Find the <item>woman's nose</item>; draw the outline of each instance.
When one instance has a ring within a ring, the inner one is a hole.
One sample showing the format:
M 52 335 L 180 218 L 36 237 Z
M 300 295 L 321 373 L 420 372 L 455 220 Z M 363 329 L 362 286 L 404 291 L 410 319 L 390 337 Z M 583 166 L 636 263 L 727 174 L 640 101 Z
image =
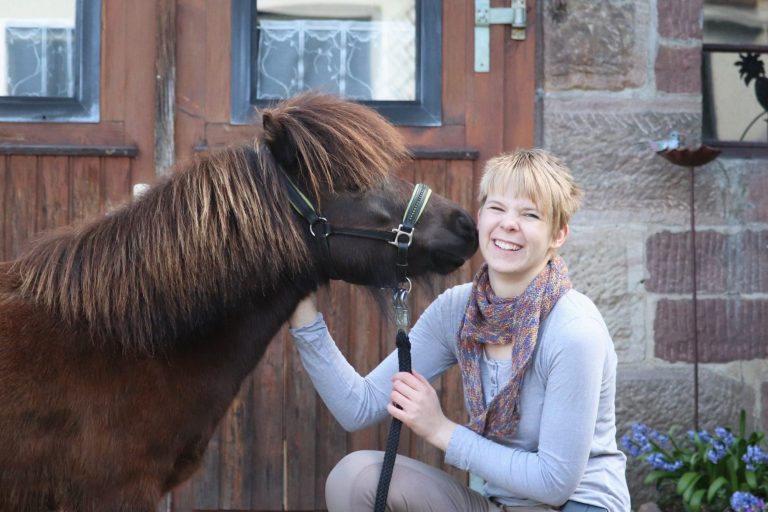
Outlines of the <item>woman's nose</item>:
M 506 230 L 517 230 L 519 227 L 518 219 L 516 215 L 508 214 L 502 218 L 501 227 Z

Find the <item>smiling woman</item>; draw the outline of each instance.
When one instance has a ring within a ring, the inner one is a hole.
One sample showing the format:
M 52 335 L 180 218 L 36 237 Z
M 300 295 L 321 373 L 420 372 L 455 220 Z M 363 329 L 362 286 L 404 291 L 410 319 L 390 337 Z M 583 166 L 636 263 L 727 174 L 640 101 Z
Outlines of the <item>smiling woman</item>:
M 398 372 L 397 354 L 393 352 L 365 377 L 357 373 L 338 349 L 312 299 L 301 301 L 289 322 L 304 365 L 321 397 L 342 426 L 349 430 L 361 429 L 391 415 L 433 446 L 445 452 L 445 463 L 478 476 L 483 482 L 480 489 L 469 488 L 438 469 L 417 460 L 397 456 L 386 504 L 390 511 L 425 509 L 447 511 L 557 511 L 629 512 L 629 497 L 624 475 L 626 459 L 616 446 L 614 397 L 617 360 L 611 337 L 596 306 L 585 296 L 572 289 L 566 264 L 556 253 L 568 236 L 568 223 L 579 204 L 581 192 L 564 163 L 543 150 L 524 150 L 489 160 L 480 186 L 479 247 L 486 262 L 472 282 L 451 288 L 438 297 L 419 318 L 410 333 L 414 373 Z M 383 459 L 382 452 L 356 451 L 342 458 L 328 476 L 326 484 L 326 503 L 330 512 L 369 510 L 373 506 Z M 464 427 L 445 417 L 432 381 L 455 365 L 459 367 L 469 421 Z

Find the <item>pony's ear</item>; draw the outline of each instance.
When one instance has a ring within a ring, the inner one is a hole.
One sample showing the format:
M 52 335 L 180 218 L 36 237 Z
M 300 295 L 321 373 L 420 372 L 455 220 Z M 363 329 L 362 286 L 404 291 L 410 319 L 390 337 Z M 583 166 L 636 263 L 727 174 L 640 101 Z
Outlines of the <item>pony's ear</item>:
M 275 158 L 285 170 L 291 170 L 295 168 L 297 163 L 297 153 L 296 148 L 293 142 L 281 120 L 282 115 L 273 113 L 269 110 L 262 111 L 262 122 L 264 137 L 264 141 Z

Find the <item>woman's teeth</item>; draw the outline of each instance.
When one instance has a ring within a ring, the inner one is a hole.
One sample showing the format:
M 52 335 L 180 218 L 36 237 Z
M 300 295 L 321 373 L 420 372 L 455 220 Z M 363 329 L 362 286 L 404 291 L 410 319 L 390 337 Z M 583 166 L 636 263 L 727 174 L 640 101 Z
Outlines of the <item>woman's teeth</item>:
M 516 244 L 511 243 L 502 241 L 500 240 L 494 240 L 494 244 L 499 248 L 505 250 L 517 251 L 521 249 L 523 247 Z

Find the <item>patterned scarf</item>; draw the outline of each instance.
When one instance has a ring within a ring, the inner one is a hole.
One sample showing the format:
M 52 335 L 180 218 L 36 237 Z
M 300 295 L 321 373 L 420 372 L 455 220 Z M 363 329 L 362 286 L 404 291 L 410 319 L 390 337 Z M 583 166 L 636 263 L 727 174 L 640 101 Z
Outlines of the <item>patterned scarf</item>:
M 538 337 L 539 326 L 561 296 L 572 287 L 565 262 L 556 255 L 519 296 L 509 299 L 497 297 L 490 286 L 487 264 L 483 266 L 474 278 L 473 286 L 458 335 L 458 360 L 469 410 L 470 420 L 467 427 L 480 434 L 500 438 L 509 438 L 516 432 L 520 417 L 519 407 L 520 391 L 524 375 L 532 360 Z M 512 344 L 512 375 L 510 381 L 494 398 L 486 409 L 484 402 L 480 366 L 484 343 L 495 344 Z

